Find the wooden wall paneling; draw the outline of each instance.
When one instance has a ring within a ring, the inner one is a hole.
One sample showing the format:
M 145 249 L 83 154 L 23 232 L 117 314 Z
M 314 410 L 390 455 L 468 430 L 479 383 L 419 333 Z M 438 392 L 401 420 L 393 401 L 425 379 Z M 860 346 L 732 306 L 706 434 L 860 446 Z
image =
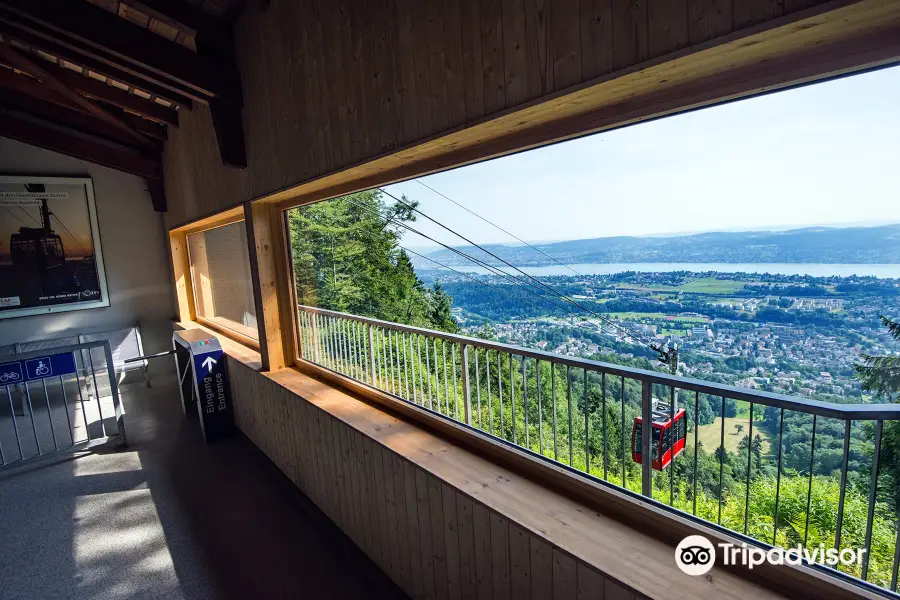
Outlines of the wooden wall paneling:
M 393 482 L 392 451 L 382 447 L 380 454 L 380 472 L 382 476 L 382 492 L 385 502 L 385 510 L 387 538 L 386 542 L 389 548 L 391 565 L 390 576 L 402 588 L 404 575 L 404 570 L 401 557 L 398 521 L 395 498 L 395 487 Z
M 687 42 L 692 45 L 707 41 L 730 31 L 732 26 L 732 0 L 687 0 L 687 13 L 688 29 Z
M 509 523 L 509 551 L 511 594 L 513 599 L 520 600 L 528 600 L 532 598 L 531 572 L 531 561 L 529 535 L 525 529 L 514 523 Z M 541 600 L 536 596 L 533 600 Z
M 477 600 L 490 600 L 493 596 L 493 575 L 492 560 L 493 560 L 490 513 L 484 505 L 478 502 L 473 502 L 472 518 L 473 522 L 473 532 L 475 543 L 475 577 Z
M 582 80 L 586 80 L 606 74 L 613 70 L 613 55 L 612 0 L 581 0 L 579 16 L 581 20 L 581 50 Z
M 648 58 L 647 0 L 613 0 L 613 69 L 620 69 L 640 62 Z
M 348 75 L 357 79 L 358 113 L 358 129 L 354 132 L 360 142 L 358 158 L 374 154 L 374 140 L 379 138 L 377 123 L 373 117 L 372 107 L 377 97 L 373 95 L 372 80 L 368 71 L 366 29 L 364 25 L 365 17 L 365 3 L 351 3 L 348 12 L 350 19 L 350 28 L 352 48 L 353 71 Z
M 377 546 L 376 551 L 381 558 L 381 563 L 386 573 L 393 573 L 393 565 L 390 540 L 393 524 L 389 521 L 387 512 L 386 489 L 381 458 L 381 445 L 376 442 L 370 442 L 370 467 L 373 472 L 373 496 L 376 506 L 376 517 L 378 521 L 378 537 L 376 541 Z
M 443 32 L 445 16 L 444 11 L 444 2 L 440 0 L 424 0 L 427 13 L 427 34 L 429 54 L 429 65 L 431 100 L 431 132 L 443 131 L 449 128 L 450 119 L 449 114 L 446 49 L 443 37 Z
M 355 522 L 354 541 L 367 554 L 370 550 L 368 542 L 366 528 L 366 519 L 364 515 L 365 489 L 365 482 L 360 472 L 359 459 L 358 434 L 352 428 L 347 428 L 347 434 L 346 441 L 348 449 L 349 473 L 352 490 L 352 502 Z
M 349 530 L 352 534 L 352 538 L 358 547 L 364 548 L 362 532 L 363 525 L 360 515 L 361 510 L 360 503 L 360 486 L 357 474 L 353 444 L 353 433 L 350 428 L 341 426 L 342 436 L 342 445 L 346 471 L 345 480 L 348 494 L 350 521 Z
M 561 599 L 566 598 L 577 598 L 577 579 L 576 560 L 570 555 L 556 548 L 553 548 L 553 597 Z
M 526 43 L 526 23 L 524 5 L 524 0 L 502 0 L 502 30 L 504 61 L 505 102 L 507 108 L 523 103 L 527 98 L 527 66 Z
M 389 452 L 390 458 L 391 479 L 394 490 L 393 498 L 394 502 L 395 516 L 394 526 L 398 540 L 400 564 L 400 586 L 408 595 L 412 595 L 414 587 L 413 582 L 409 537 L 407 499 L 405 486 L 406 482 L 403 471 L 403 465 L 406 461 L 394 452 Z
M 417 134 L 419 138 L 427 137 L 433 130 L 431 80 L 431 52 L 429 44 L 428 8 L 424 0 L 405 0 L 411 3 L 410 9 L 414 49 L 415 85 L 415 100 L 417 119 Z
M 452 600 L 461 600 L 462 594 L 460 575 L 460 556 L 458 522 L 457 495 L 456 489 L 443 482 L 442 487 L 443 530 L 445 538 L 448 597 Z
M 328 108 L 335 136 L 334 145 L 334 154 L 341 164 L 349 164 L 353 159 L 350 139 L 351 131 L 348 120 L 347 101 L 347 92 L 345 86 L 343 64 L 344 66 L 342 35 L 340 28 L 338 11 L 336 3 L 330 0 L 317 0 L 317 9 L 323 32 L 323 44 L 325 55 L 324 71 L 330 104 Z
M 330 446 L 335 467 L 333 474 L 334 488 L 337 495 L 337 503 L 338 523 L 343 530 L 350 531 L 351 527 L 351 520 L 349 508 L 349 495 L 346 477 L 346 466 L 343 460 L 343 451 L 341 441 L 340 429 L 345 427 L 333 418 L 328 420 L 328 433 L 331 441 Z
M 419 0 L 394 0 L 395 4 L 397 21 L 397 33 L 400 79 L 399 108 L 401 115 L 401 140 L 405 143 L 411 142 L 419 137 L 418 130 L 418 118 L 416 102 L 416 37 L 413 27 L 412 3 L 419 3 Z
M 505 517 L 490 510 L 491 558 L 493 599 L 498 600 L 511 600 L 510 571 L 509 542 L 509 522 Z
M 341 61 L 341 70 L 340 79 L 344 88 L 344 101 L 346 113 L 346 120 L 349 130 L 349 157 L 347 162 L 357 161 L 363 156 L 361 104 L 362 95 L 359 89 L 361 82 L 358 78 L 356 63 L 355 42 L 352 30 L 352 18 L 351 14 L 352 6 L 342 2 L 334 2 L 336 15 Z M 330 3 L 332 0 L 323 0 Z
M 331 96 L 326 73 L 327 63 L 326 57 L 331 51 L 324 38 L 323 23 L 317 9 L 315 0 L 310 0 L 308 12 L 313 14 L 312 19 L 307 14 L 306 23 L 310 30 L 309 36 L 315 57 L 311 62 L 313 66 L 314 78 L 313 87 L 317 90 L 319 99 L 318 118 L 321 125 L 320 129 L 323 142 L 324 160 L 327 165 L 343 164 L 343 160 L 340 150 L 340 137 L 336 129 L 337 125 L 332 116 L 332 107 L 339 99 Z M 289 185 L 286 181 L 283 185 Z
M 423 598 L 433 599 L 437 597 L 435 589 L 436 583 L 432 537 L 431 517 L 427 474 L 417 467 L 413 467 L 415 482 L 415 497 L 418 520 L 420 547 L 419 551 L 422 567 L 421 571 L 422 575 Z
M 416 495 L 416 483 L 415 468 L 408 460 L 400 458 L 404 486 L 407 526 L 407 543 L 409 550 L 410 561 L 411 587 L 410 596 L 414 598 L 421 598 L 425 596 L 423 581 L 424 576 L 423 569 L 423 561 L 421 553 L 421 539 L 419 523 L 418 506 Z
M 688 20 L 687 0 L 648 0 L 648 48 L 649 56 L 654 57 L 675 51 L 686 46 L 688 38 Z
M 579 0 L 551 0 L 551 31 L 554 85 L 559 90 L 573 85 L 581 81 L 582 59 L 580 8 Z
M 532 99 L 540 97 L 549 93 L 554 89 L 553 68 L 553 59 L 551 49 L 551 0 L 525 0 L 526 42 L 527 70 L 527 98 Z
M 758 24 L 777 17 L 783 14 L 785 0 L 733 0 L 733 29 L 739 29 Z
M 283 142 L 276 151 L 285 153 L 281 156 L 290 157 L 282 171 L 284 177 L 295 171 L 306 173 L 315 172 L 321 164 L 316 162 L 316 149 L 313 143 L 314 137 L 313 130 L 314 122 L 308 109 L 312 96 L 308 91 L 306 72 L 309 67 L 304 54 L 304 36 L 300 30 L 309 26 L 309 11 L 302 11 L 298 2 L 290 2 L 286 17 L 279 22 L 277 30 L 280 39 L 284 40 L 283 67 L 279 69 L 281 86 L 286 92 L 283 98 L 286 103 L 281 112 L 282 117 L 276 133 Z M 326 55 L 331 59 L 336 54 L 332 51 Z M 282 177 L 280 185 L 287 185 L 287 181 Z M 271 156 L 261 158 L 270 161 Z
M 482 64 L 484 71 L 483 88 L 484 98 L 484 113 L 488 115 L 506 108 L 504 52 L 504 38 L 501 0 L 481 0 L 482 60 Z
M 394 110 L 396 89 L 393 85 L 393 48 L 389 45 L 394 43 L 393 36 L 395 28 L 394 8 L 388 0 L 371 0 L 364 3 L 368 9 L 366 21 L 372 45 L 372 73 L 374 94 L 377 100 L 374 104 L 374 108 L 377 112 L 379 135 L 377 146 L 377 153 L 387 152 L 396 142 L 398 127 L 397 116 Z
M 530 555 L 531 597 L 535 600 L 552 597 L 553 581 L 552 546 L 544 540 L 530 533 L 529 545 Z
M 606 578 L 604 584 L 604 596 L 605 600 L 635 600 L 636 594 L 628 588 L 611 579 Z
M 458 493 L 456 497 L 457 529 L 459 544 L 460 589 L 462 598 L 467 599 L 473 599 L 477 597 L 475 540 L 473 508 L 473 500 L 466 495 Z
M 448 100 L 448 111 L 449 127 L 454 128 L 463 125 L 467 122 L 465 81 L 463 60 L 461 14 L 461 2 L 467 0 L 444 0 L 443 29 L 443 42 L 445 49 L 445 58 Z
M 605 584 L 605 578 L 599 573 L 582 562 L 578 562 L 577 567 L 577 596 L 578 600 L 604 600 Z
M 484 78 L 480 3 L 472 0 L 461 0 L 461 26 L 465 97 L 465 105 L 467 120 L 471 122 L 481 118 L 484 114 Z
M 431 524 L 431 535 L 435 593 L 435 597 L 441 600 L 449 600 L 449 585 L 447 563 L 447 548 L 443 502 L 443 488 L 441 480 L 431 475 L 427 475 L 427 481 L 429 504 L 428 514 Z
M 382 117 L 384 102 L 379 75 L 379 67 L 378 62 L 380 58 L 375 52 L 376 25 L 368 13 L 374 7 L 381 4 L 383 0 L 377 0 L 373 2 L 360 3 L 360 9 L 356 11 L 361 21 L 360 26 L 363 44 L 362 48 L 361 61 L 367 91 L 366 104 L 368 124 L 372 131 L 368 138 L 368 154 L 378 154 L 384 152 L 383 141 L 389 135 L 390 127 L 390 120 Z

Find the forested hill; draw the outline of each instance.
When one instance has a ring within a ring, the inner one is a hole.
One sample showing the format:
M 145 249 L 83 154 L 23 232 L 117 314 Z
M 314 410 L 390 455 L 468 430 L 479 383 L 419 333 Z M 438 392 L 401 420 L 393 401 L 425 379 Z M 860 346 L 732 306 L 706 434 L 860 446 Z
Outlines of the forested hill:
M 639 263 L 643 262 L 698 263 L 896 263 L 900 262 L 900 224 L 886 226 L 833 228 L 815 227 L 776 232 L 717 232 L 671 237 L 633 237 L 623 236 L 576 240 L 536 245 L 540 250 L 566 264 L 591 263 Z M 485 246 L 489 251 L 516 265 L 543 266 L 555 264 L 552 260 L 525 246 L 509 246 L 497 244 Z M 429 257 L 448 265 L 468 264 L 465 259 L 447 250 L 432 252 Z M 472 247 L 458 247 L 462 251 L 495 265 L 497 260 Z M 421 261 L 417 266 L 429 268 L 427 261 Z

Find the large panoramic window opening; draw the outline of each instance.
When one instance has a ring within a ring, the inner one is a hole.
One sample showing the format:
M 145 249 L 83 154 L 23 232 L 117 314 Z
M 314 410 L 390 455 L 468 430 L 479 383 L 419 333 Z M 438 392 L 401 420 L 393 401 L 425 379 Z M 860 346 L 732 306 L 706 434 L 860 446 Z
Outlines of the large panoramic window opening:
M 241 221 L 187 235 L 192 284 L 197 318 L 202 323 L 226 330 L 239 336 L 255 340 L 259 338 L 251 278 L 245 222 Z
M 828 566 L 887 589 L 897 588 L 900 496 L 900 204 L 895 200 L 900 181 L 892 158 L 900 154 L 899 69 L 893 68 L 697 111 L 292 209 L 287 214 L 298 307 L 299 357 L 600 480 L 765 543 L 785 547 L 866 549 L 864 562 Z

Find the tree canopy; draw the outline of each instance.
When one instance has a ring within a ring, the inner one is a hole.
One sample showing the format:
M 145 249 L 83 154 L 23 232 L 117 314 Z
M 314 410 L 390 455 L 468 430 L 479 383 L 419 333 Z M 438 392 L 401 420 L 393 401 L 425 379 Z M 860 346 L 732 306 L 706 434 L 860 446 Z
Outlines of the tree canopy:
M 399 224 L 414 221 L 417 203 L 404 198 L 402 202 L 386 203 L 379 189 L 352 194 L 288 211 L 290 238 L 298 302 L 307 305 L 395 322 L 454 332 L 458 327 L 451 315 L 452 299 L 438 284 L 429 290 L 417 276 L 407 253 L 400 245 Z

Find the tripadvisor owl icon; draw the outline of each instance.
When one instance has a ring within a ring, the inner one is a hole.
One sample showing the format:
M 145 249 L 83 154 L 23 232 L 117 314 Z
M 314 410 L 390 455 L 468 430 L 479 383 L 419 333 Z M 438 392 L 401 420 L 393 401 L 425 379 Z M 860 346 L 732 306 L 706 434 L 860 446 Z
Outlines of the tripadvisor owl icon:
M 683 539 L 676 548 L 675 553 L 676 564 L 682 572 L 694 576 L 704 575 L 711 570 L 715 563 L 715 549 L 713 545 L 707 538 L 697 535 L 692 535 Z

